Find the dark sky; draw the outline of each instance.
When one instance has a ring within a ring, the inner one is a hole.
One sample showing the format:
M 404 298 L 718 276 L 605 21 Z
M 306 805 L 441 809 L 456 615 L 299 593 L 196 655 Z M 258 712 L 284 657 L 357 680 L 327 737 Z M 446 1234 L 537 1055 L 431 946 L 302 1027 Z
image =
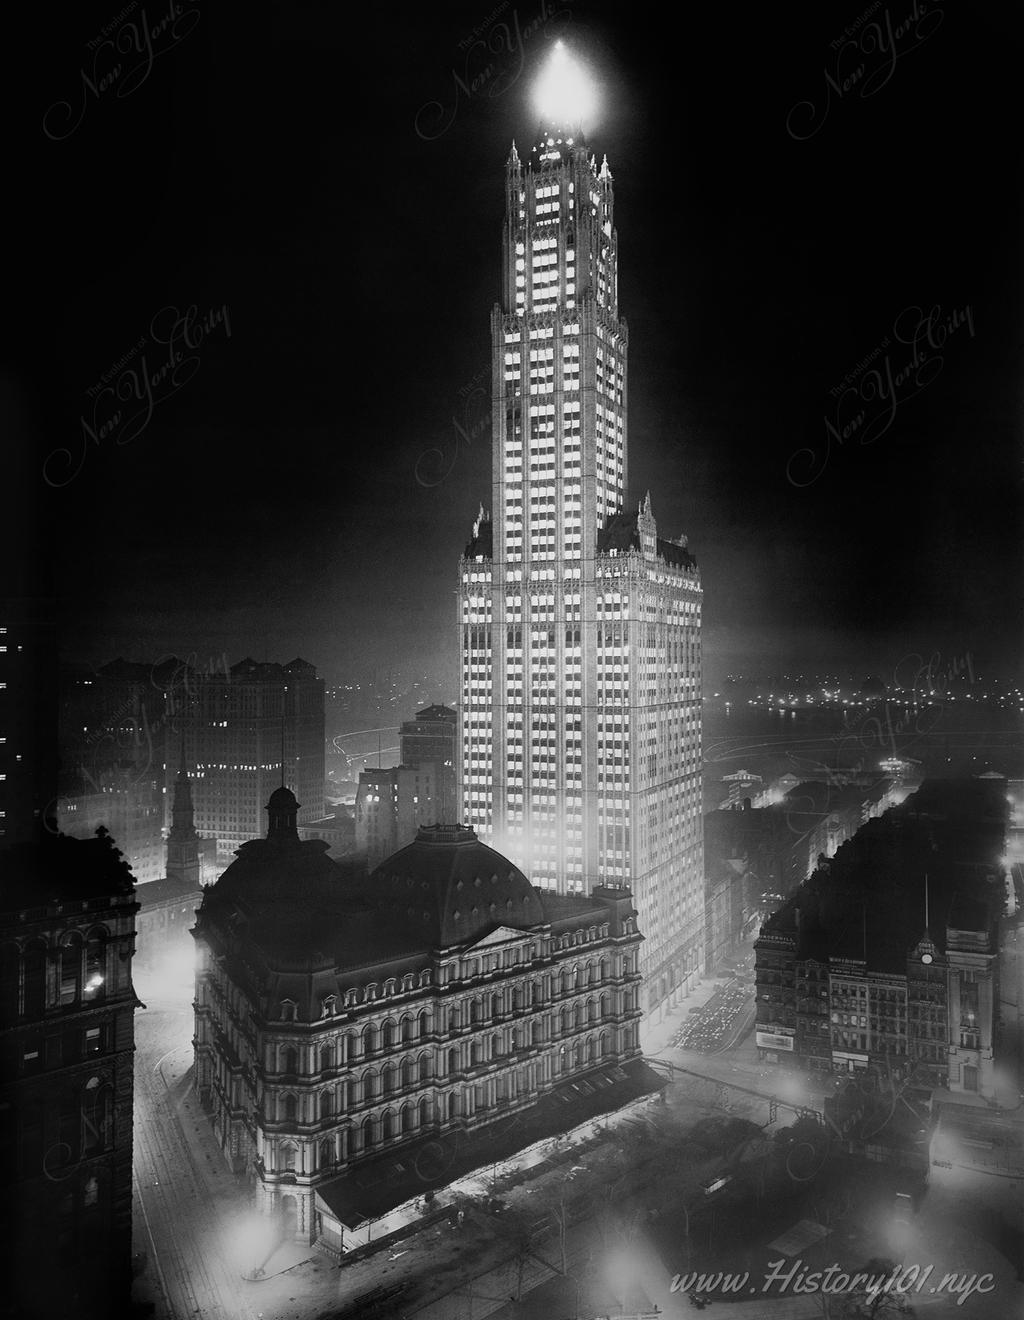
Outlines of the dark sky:
M 909 651 L 972 655 L 987 672 L 1019 673 L 1021 576 L 1021 39 L 1008 7 L 951 5 L 915 0 L 734 9 L 491 0 L 443 7 L 177 4 L 182 15 L 153 36 L 153 60 L 132 46 L 142 8 L 113 3 L 35 14 L 38 30 L 19 39 L 20 89 L 7 119 L 20 185 L 10 191 L 8 349 L 2 387 L 8 465 L 6 531 L 13 589 L 58 592 L 66 656 L 90 660 L 180 653 L 312 660 L 331 681 L 380 665 L 453 673 L 456 565 L 479 503 L 490 504 L 489 412 L 475 388 L 489 379 L 489 311 L 498 293 L 504 162 L 512 136 L 529 145 L 536 124 L 528 90 L 553 38 L 560 34 L 601 80 L 601 121 L 587 136 L 615 174 L 621 309 L 629 323 L 630 501 L 650 487 L 663 534 L 687 533 L 704 571 L 707 673 L 842 663 L 880 671 Z M 103 383 L 128 393 L 144 355 L 155 400 L 114 399 Z M 207 330 L 190 348 L 173 320 L 192 304 Z M 145 7 L 151 29 L 165 22 L 167 4 Z M 876 397 L 887 362 L 896 396 Z

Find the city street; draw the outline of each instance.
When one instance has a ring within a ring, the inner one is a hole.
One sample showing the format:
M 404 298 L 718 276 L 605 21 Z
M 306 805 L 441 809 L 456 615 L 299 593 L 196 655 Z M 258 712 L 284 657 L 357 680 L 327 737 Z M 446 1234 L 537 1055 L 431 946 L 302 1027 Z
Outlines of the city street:
M 156 1317 L 234 1317 L 256 1320 L 257 1312 L 239 1292 L 239 1274 L 228 1267 L 223 1242 L 224 1218 L 236 1201 L 233 1176 L 211 1150 L 212 1141 L 203 1141 L 206 1119 L 187 1087 L 186 1070 L 191 1061 L 192 1008 L 153 1004 L 136 1014 L 134 1173 L 135 1201 L 134 1249 L 147 1255 L 146 1271 L 136 1285 L 137 1294 L 157 1303 Z
M 146 1265 L 136 1285 L 136 1295 L 156 1303 L 155 1320 L 327 1320 L 335 1315 L 356 1316 L 374 1288 L 403 1288 L 378 1314 L 421 1320 L 540 1320 L 573 1315 L 576 1302 L 620 1296 L 631 1285 L 676 1320 L 693 1310 L 683 1294 L 670 1292 L 672 1273 L 690 1267 L 686 1238 L 671 1199 L 685 1183 L 691 1210 L 702 1176 L 699 1163 L 673 1166 L 671 1179 L 657 1177 L 649 1160 L 659 1155 L 640 1146 L 609 1197 L 612 1145 L 583 1154 L 570 1172 L 556 1170 L 501 1193 L 503 1209 L 489 1212 L 481 1200 L 469 1202 L 460 1228 L 443 1222 L 342 1268 L 296 1243 L 280 1247 L 267 1261 L 267 1279 L 257 1283 L 241 1278 L 253 1266 L 258 1227 L 247 1208 L 247 1198 L 218 1149 L 209 1122 L 191 1089 L 191 986 L 182 985 L 138 988 L 148 1006 L 136 1016 L 135 1252 L 146 1252 Z M 688 1124 L 724 1111 L 762 1126 L 768 1119 L 767 1100 L 718 1088 L 716 1080 L 785 1099 L 785 1083 L 757 1061 L 753 1037 L 741 1013 L 742 1041 L 713 1055 L 681 1050 L 668 1045 L 689 1007 L 711 997 L 717 984 L 709 979 L 644 1036 L 651 1060 L 673 1062 L 711 1080 L 673 1074 L 665 1116 Z M 914 1303 L 926 1317 L 973 1315 L 998 1320 L 1020 1296 L 1008 1264 L 979 1238 L 956 1225 L 956 1209 L 933 1196 L 915 1219 L 912 1257 L 942 1269 L 989 1270 L 999 1283 L 997 1296 L 974 1295 L 957 1308 L 955 1299 L 925 1296 Z M 705 1311 L 709 1320 L 722 1316 L 799 1320 L 821 1313 L 818 1299 L 788 1294 L 778 1299 L 712 1300 Z M 882 1250 L 869 1226 L 852 1219 L 829 1239 L 830 1260 Z M 582 1218 L 567 1220 L 563 1239 L 552 1207 L 582 1193 Z M 540 1225 L 525 1249 L 515 1230 L 525 1218 Z M 644 1221 L 645 1212 L 659 1205 L 662 1223 L 656 1235 Z M 779 1232 L 802 1212 L 789 1205 L 779 1220 Z M 890 1174 L 877 1165 L 863 1175 L 882 1184 Z M 793 1102 L 818 1105 L 821 1097 L 807 1091 Z M 790 1125 L 795 1113 L 781 1109 L 776 1128 Z M 735 1268 L 709 1259 L 698 1268 Z

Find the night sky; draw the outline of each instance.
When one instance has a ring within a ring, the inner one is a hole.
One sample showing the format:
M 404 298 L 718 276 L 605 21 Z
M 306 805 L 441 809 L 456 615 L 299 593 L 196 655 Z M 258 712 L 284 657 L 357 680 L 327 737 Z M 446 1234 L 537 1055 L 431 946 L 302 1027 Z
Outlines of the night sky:
M 79 4 L 63 22 L 46 9 L 11 47 L 21 87 L 7 118 L 12 145 L 5 371 L 5 557 L 13 592 L 57 593 L 65 658 L 96 661 L 178 654 L 311 660 L 331 682 L 383 665 L 454 677 L 456 564 L 480 502 L 490 504 L 489 312 L 499 292 L 504 163 L 513 136 L 528 150 L 537 124 L 528 89 L 557 35 L 600 79 L 602 110 L 587 140 L 615 175 L 621 310 L 629 322 L 630 503 L 650 488 L 661 534 L 687 534 L 704 572 L 706 673 L 848 666 L 881 673 L 908 652 L 971 653 L 981 670 L 1019 676 L 1021 576 L 1022 179 L 1019 72 L 1024 52 L 1010 7 L 887 2 L 697 9 L 518 0 L 409 8 L 275 3 L 246 8 L 200 4 L 146 5 L 154 59 L 132 48 L 140 6 Z M 144 356 L 154 398 L 114 400 L 104 384 L 129 392 Z M 123 49 L 94 48 L 105 27 Z

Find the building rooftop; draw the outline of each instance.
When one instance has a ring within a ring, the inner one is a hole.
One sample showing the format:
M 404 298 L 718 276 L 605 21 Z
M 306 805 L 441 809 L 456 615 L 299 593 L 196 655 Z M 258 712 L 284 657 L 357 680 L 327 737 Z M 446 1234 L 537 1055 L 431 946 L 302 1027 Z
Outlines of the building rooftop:
M 641 551 L 641 543 L 638 525 L 638 513 L 621 512 L 610 516 L 602 530 L 598 533 L 597 552 L 604 555 L 613 550 L 622 553 L 632 550 Z M 697 566 L 697 560 L 686 547 L 674 541 L 656 538 L 657 554 L 672 566 L 694 571 Z
M 284 834 L 244 843 L 236 852 L 236 859 L 204 894 L 197 925 L 199 934 L 214 939 L 243 966 L 260 970 L 257 977 L 265 986 L 276 979 L 275 994 L 309 1006 L 314 1002 L 311 973 L 320 973 L 335 981 L 334 990 L 363 982 L 365 968 L 393 961 L 409 971 L 428 964 L 434 950 L 472 944 L 503 930 L 527 930 L 552 925 L 585 926 L 607 922 L 608 910 L 596 896 L 556 896 L 536 889 L 519 869 L 461 825 L 421 827 L 415 842 L 389 857 L 367 877 L 358 862 L 331 860 L 328 843 Z M 608 890 L 608 897 L 628 895 L 628 891 Z
M 525 930 L 545 922 L 545 914 L 539 895 L 522 871 L 493 849 L 482 843 L 471 829 L 457 825 L 436 825 L 420 828 L 415 841 L 382 862 L 371 875 L 369 885 L 377 910 L 398 926 L 406 927 L 425 947 L 440 948 L 468 943 L 499 925 Z
M 1001 785 L 970 780 L 943 780 L 929 781 L 902 805 L 867 823 L 823 866 L 816 871 L 762 927 L 762 936 L 784 936 L 795 942 L 798 958 L 865 960 L 877 971 L 905 972 L 907 955 L 926 931 L 926 895 L 928 908 L 927 928 L 939 953 L 945 952 L 953 931 L 972 931 L 981 948 L 994 950 L 995 928 L 1002 901 L 1001 862 L 1007 805 Z
M 0 913 L 13 913 L 26 908 L 41 907 L 53 902 L 89 900 L 133 895 L 135 877 L 107 830 L 101 825 L 93 838 L 81 839 L 58 833 L 55 827 L 43 829 L 38 841 L 16 844 L 0 853 L 3 881 L 0 897 Z
M 177 900 L 183 901 L 200 898 L 202 891 L 200 887 L 192 885 L 178 877 L 167 876 L 142 884 L 137 887 L 136 893 L 142 912 Z
M 449 723 L 453 724 L 457 722 L 457 712 L 453 709 L 437 703 L 417 712 L 414 718 L 415 722 L 425 721 Z

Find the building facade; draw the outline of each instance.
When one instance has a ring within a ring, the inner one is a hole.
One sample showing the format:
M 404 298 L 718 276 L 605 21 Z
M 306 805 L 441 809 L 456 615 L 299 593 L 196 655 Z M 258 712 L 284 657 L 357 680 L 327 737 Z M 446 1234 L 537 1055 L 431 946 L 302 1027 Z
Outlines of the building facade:
M 1005 901 L 1000 872 L 1006 812 L 1003 786 L 978 781 L 931 781 L 883 818 L 870 822 L 766 921 L 756 942 L 757 1044 L 762 1060 L 818 1071 L 865 1072 L 987 1097 L 994 1096 L 994 1029 L 998 999 L 998 923 Z
M 420 826 L 441 823 L 444 788 L 442 777 L 443 768 L 437 761 L 427 761 L 416 767 L 402 765 L 383 769 L 361 771 L 355 805 L 355 853 L 366 858 L 368 868 L 372 869 L 385 858 L 414 840 Z
M 527 1115 L 557 1087 L 639 1059 L 639 935 L 630 893 L 622 888 L 597 887 L 590 896 L 559 896 L 535 889 L 521 871 L 461 826 L 430 826 L 362 883 L 325 857 L 322 843 L 297 840 L 292 796 L 280 789 L 271 800 L 268 837 L 240 848 L 237 861 L 207 893 L 197 918 L 196 1085 L 228 1157 L 252 1176 L 260 1209 L 284 1214 L 287 1232 L 336 1252 L 346 1249 L 338 1204 L 368 1164 L 386 1155 L 414 1165 L 425 1146 L 453 1134 L 484 1142 L 497 1120 Z
M 105 832 L 83 841 L 45 830 L 37 844 L 23 844 L 0 854 L 4 883 L 0 913 L 0 1135 L 4 1211 L 3 1236 L 8 1255 L 4 1281 L 4 1307 L 17 1316 L 91 1318 L 122 1314 L 130 1293 L 135 995 L 131 975 L 136 909 L 131 872 Z
M 606 159 L 600 169 L 579 133 L 554 127 L 543 131 L 526 162 L 513 148 L 506 167 L 502 297 L 492 314 L 492 513 L 481 512 L 460 565 L 461 708 L 460 818 L 531 874 L 534 884 L 563 894 L 584 893 L 601 879 L 631 887 L 647 938 L 642 955 L 646 1010 L 674 1001 L 703 969 L 701 582 L 684 538 L 660 539 L 648 496 L 627 514 L 627 326 L 619 314 L 613 181 Z
M 285 665 L 244 660 L 221 672 L 192 675 L 184 698 L 179 696 L 177 718 L 183 723 L 185 755 L 190 768 L 196 830 L 216 840 L 218 868 L 224 869 L 241 843 L 261 837 L 265 802 L 274 788 L 284 782 L 301 801 L 300 823 L 311 823 L 325 816 L 324 685 L 314 666 L 298 658 Z M 172 801 L 169 767 L 167 805 Z
M 117 660 L 96 669 L 66 667 L 61 675 L 59 744 L 61 761 L 56 816 L 59 829 L 78 838 L 90 838 L 101 825 L 112 834 L 140 884 L 163 876 L 166 771 L 169 725 L 167 689 L 178 662 L 172 660 L 156 665 Z
M 443 705 L 433 705 L 417 712 L 413 720 L 403 722 L 400 728 L 400 764 L 417 769 L 428 764 L 435 764 L 439 791 L 437 823 L 451 824 L 457 820 L 456 795 L 457 779 L 455 766 L 458 716 L 456 711 Z

